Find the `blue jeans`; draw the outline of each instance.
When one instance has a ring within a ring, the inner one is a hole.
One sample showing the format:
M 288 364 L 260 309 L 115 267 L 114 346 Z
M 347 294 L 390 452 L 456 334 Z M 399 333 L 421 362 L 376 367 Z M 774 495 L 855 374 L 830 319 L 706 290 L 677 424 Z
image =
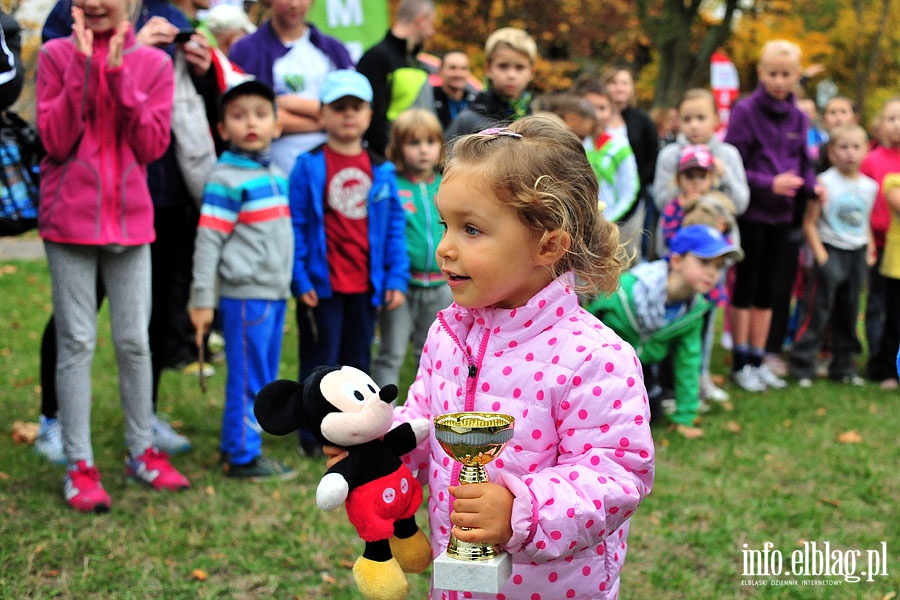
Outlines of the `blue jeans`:
M 255 396 L 263 386 L 277 378 L 280 358 L 287 302 L 283 300 L 238 299 L 222 297 L 219 306 L 222 319 L 227 369 L 226 389 L 222 429 L 221 449 L 229 462 L 236 465 L 245 465 L 261 455 L 261 430 L 254 413 Z

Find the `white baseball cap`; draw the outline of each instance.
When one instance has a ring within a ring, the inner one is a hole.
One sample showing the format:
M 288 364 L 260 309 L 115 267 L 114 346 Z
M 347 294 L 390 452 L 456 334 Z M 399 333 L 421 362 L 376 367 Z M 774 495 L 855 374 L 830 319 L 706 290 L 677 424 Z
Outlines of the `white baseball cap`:
M 245 11 L 241 8 L 232 4 L 220 3 L 209 10 L 206 22 L 207 27 L 211 31 L 217 31 L 233 29 L 236 30 L 241 30 L 249 34 L 254 33 L 257 28 L 250 20 Z

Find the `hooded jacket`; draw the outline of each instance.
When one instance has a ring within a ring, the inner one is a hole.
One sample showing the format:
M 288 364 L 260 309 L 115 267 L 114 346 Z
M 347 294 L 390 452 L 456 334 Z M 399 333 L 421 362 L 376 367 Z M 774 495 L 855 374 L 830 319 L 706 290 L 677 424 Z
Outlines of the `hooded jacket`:
M 513 574 L 497 596 L 465 595 L 469 598 L 530 599 L 537 589 L 543 598 L 615 599 L 625 555 L 630 516 L 652 488 L 654 451 L 649 425 L 649 413 L 641 369 L 632 348 L 578 305 L 572 273 L 565 273 L 516 309 L 481 308 L 467 309 L 455 304 L 440 312 L 428 335 L 418 372 L 405 404 L 394 411 L 398 422 L 458 411 L 502 412 L 515 417 L 514 434 L 504 451 L 486 467 L 492 481 L 504 484 L 515 496 L 512 514 L 513 537 L 504 545 L 513 560 Z M 446 487 L 458 483 L 460 465 L 447 457 L 433 435 L 403 459 L 430 485 L 429 513 L 433 554 L 438 555 L 446 548 L 450 527 L 451 498 Z M 432 597 L 452 600 L 463 597 L 462 592 L 434 591 Z
M 72 37 L 50 40 L 42 47 L 38 58 L 36 92 L 37 102 L 37 126 L 47 153 L 41 165 L 41 199 L 38 230 L 43 238 L 54 242 L 93 245 L 119 244 L 129 246 L 151 243 L 155 238 L 152 202 L 147 183 L 147 164 L 159 158 L 169 144 L 173 93 L 173 63 L 164 51 L 138 44 L 130 27 L 125 39 L 122 65 L 116 69 L 105 66 L 111 32 L 94 35 L 91 58 L 77 51 Z
M 618 290 L 612 294 L 599 296 L 588 305 L 587 309 L 634 346 L 640 361 L 649 363 L 661 361 L 671 353 L 674 359 L 676 411 L 670 418 L 675 423 L 692 425 L 699 399 L 699 380 L 702 362 L 702 339 L 703 317 L 712 305 L 699 294 L 695 295 L 684 314 L 667 324 L 664 317 L 667 294 L 666 290 L 668 266 L 667 260 L 660 260 L 640 264 L 622 276 Z
M 324 145 L 310 152 L 300 155 L 289 179 L 290 211 L 294 229 L 295 248 L 292 287 L 293 294 L 298 297 L 312 290 L 321 298 L 331 298 L 333 294 L 329 269 L 324 221 L 327 181 Z M 382 306 L 386 290 L 399 290 L 406 294 L 409 280 L 409 261 L 405 239 L 406 219 L 399 201 L 394 165 L 369 151 L 373 174 L 372 186 L 368 196 L 367 210 L 369 247 L 369 269 L 373 293 L 372 304 L 376 307 Z

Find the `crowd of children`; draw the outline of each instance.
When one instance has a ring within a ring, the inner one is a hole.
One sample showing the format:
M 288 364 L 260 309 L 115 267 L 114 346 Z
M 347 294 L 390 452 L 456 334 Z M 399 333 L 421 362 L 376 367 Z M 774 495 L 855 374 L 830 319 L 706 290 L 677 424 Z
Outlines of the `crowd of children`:
M 615 598 L 631 514 L 653 483 L 653 447 L 648 423 L 668 417 L 674 431 L 692 440 L 703 435 L 698 418 L 706 403 L 730 398 L 709 373 L 719 307 L 726 307 L 733 382 L 748 393 L 787 387 L 786 375 L 801 387 L 812 387 L 820 353 L 830 352 L 829 379 L 864 386 L 855 362 L 862 349 L 855 323 L 866 288 L 867 377 L 895 390 L 900 321 L 894 310 L 900 294 L 900 98 L 887 101 L 877 119 L 874 150 L 847 97 L 834 97 L 823 107 L 822 128 L 810 136 L 815 105 L 799 108 L 800 48 L 780 39 L 761 48 L 757 90 L 736 104 L 723 137 L 710 90 L 688 89 L 675 109 L 678 132 L 663 131 L 635 105 L 632 74 L 617 68 L 531 102 L 538 46 L 525 30 L 501 28 L 485 41 L 486 89 L 476 95 L 465 88 L 469 59 L 459 51 L 447 54 L 447 85 L 433 90 L 434 106 L 393 110 L 373 54 L 355 70 L 345 47 L 306 22 L 286 1 L 273 0 L 271 18 L 255 31 L 238 17 L 226 21 L 250 35 L 232 45 L 230 59 L 251 74 L 221 85 L 210 122 L 223 149 L 207 180 L 195 230 L 188 314 L 201 348 L 215 322 L 224 334 L 227 377 L 220 446 L 226 475 L 249 480 L 292 477 L 294 470 L 264 455 L 253 408 L 256 392 L 278 376 L 288 299 L 295 298 L 300 381 L 319 366 L 342 364 L 371 372 L 378 385 L 397 384 L 410 351 L 420 370 L 395 415 L 400 421 L 455 410 L 503 411 L 517 417 L 512 449 L 497 465 L 499 482 L 458 487 L 451 470 L 435 464 L 434 439 L 406 458 L 435 489 L 430 501 L 434 549 L 443 548 L 451 525 L 467 525 L 456 537 L 500 544 L 513 554 L 516 575 L 504 589 L 505 598 L 520 598 L 533 580 L 552 592 Z M 126 426 L 127 474 L 157 489 L 183 490 L 191 485 L 170 463 L 154 434 L 149 245 L 156 239 L 146 166 L 167 152 L 172 62 L 152 44 L 138 46 L 128 16 L 136 1 L 109 0 L 106 14 L 87 14 L 75 0 L 71 38 L 46 42 L 37 73 L 38 124 L 46 146 L 40 222 L 53 284 L 55 376 L 61 446 L 54 449 L 43 422 L 38 451 L 66 465 L 66 502 L 83 513 L 110 509 L 90 445 L 90 372 L 99 300 L 108 297 Z M 404 53 L 433 34 L 434 6 L 429 0 L 403 0 L 395 26 L 377 48 L 406 70 Z M 101 184 L 91 187 L 68 166 L 110 160 L 128 203 Z M 789 320 L 791 348 L 784 371 L 766 358 L 767 348 L 779 354 Z M 149 20 L 142 36 L 174 35 L 169 20 Z M 564 554 L 584 567 L 560 576 L 550 562 Z M 300 430 L 300 447 L 307 456 L 323 455 L 314 437 Z M 86 209 L 97 194 L 109 208 L 95 214 Z M 674 389 L 674 403 L 661 403 L 662 386 Z M 783 299 L 798 280 L 796 303 Z M 92 96 L 96 107 L 71 100 Z M 83 126 L 60 129 L 60 120 Z

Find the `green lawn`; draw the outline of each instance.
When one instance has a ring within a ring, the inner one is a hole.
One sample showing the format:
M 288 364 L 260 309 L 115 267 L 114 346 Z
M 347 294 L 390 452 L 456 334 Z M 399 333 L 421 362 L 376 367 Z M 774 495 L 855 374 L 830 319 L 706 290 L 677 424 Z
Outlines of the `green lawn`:
M 27 446 L 14 446 L 9 435 L 14 420 L 37 421 L 39 411 L 38 350 L 40 335 L 50 311 L 48 275 L 43 261 L 0 263 L 3 310 L 0 325 L 0 598 L 243 598 L 356 599 L 349 567 L 362 548 L 341 510 L 326 514 L 315 507 L 314 491 L 325 464 L 298 456 L 294 437 L 266 437 L 264 444 L 269 454 L 298 468 L 301 476 L 289 482 L 253 484 L 225 480 L 218 467 L 217 448 L 225 369 L 212 376 L 205 397 L 194 378 L 167 371 L 162 380 L 160 407 L 194 443 L 194 451 L 172 461 L 190 477 L 194 488 L 182 494 L 159 494 L 125 480 L 123 426 L 105 310 L 94 368 L 93 440 L 97 463 L 114 506 L 108 515 L 79 515 L 66 506 L 61 494 L 62 468 L 47 464 Z M 622 578 L 623 599 L 824 598 L 890 599 L 900 593 L 900 442 L 900 395 L 870 387 L 859 389 L 818 382 L 810 391 L 796 388 L 755 396 L 732 391 L 733 401 L 704 417 L 705 439 L 690 442 L 661 428 L 654 429 L 657 449 L 657 475 L 655 488 L 632 520 L 629 555 Z M 770 562 L 780 553 L 784 570 L 791 570 L 791 553 L 828 542 L 831 553 L 860 550 L 855 572 L 867 570 L 867 552 L 885 549 L 887 574 L 850 584 L 841 577 L 812 576 L 744 577 L 745 556 L 761 557 L 765 542 L 771 542 Z M 296 330 L 288 318 L 282 376 L 289 377 L 296 373 Z M 410 577 L 410 599 L 427 597 L 428 575 Z M 721 351 L 717 351 L 714 370 L 723 372 Z M 741 585 L 748 579 L 768 585 Z

